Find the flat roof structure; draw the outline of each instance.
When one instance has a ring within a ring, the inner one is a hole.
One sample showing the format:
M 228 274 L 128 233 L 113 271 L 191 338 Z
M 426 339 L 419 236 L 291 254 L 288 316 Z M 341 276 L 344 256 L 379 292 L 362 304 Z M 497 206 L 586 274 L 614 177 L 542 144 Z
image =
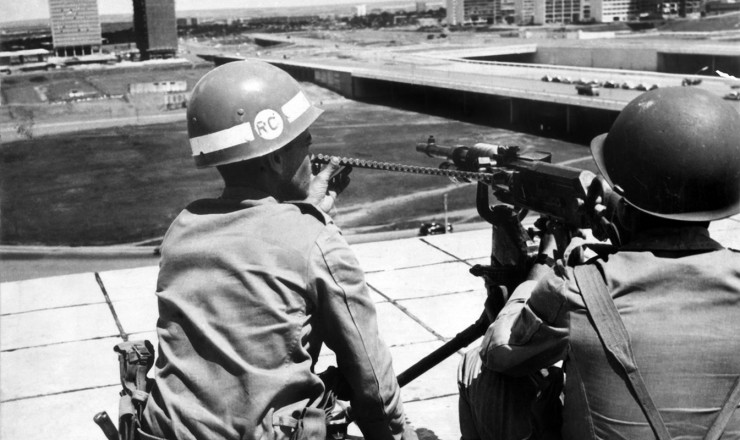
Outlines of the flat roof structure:
M 0 439 L 46 440 L 57 436 L 62 429 L 66 438 L 81 440 L 102 440 L 104 435 L 91 419 L 97 412 L 105 410 L 113 420 L 117 418 L 119 382 L 117 359 L 112 347 L 126 338 L 156 340 L 157 301 L 155 294 L 158 261 L 150 255 L 151 262 L 120 270 L 108 268 L 102 258 L 90 258 L 83 273 L 24 279 L 0 283 L 0 392 Z M 402 372 L 474 322 L 482 312 L 486 294 L 483 281 L 468 273 L 473 264 L 490 264 L 491 229 L 483 225 L 480 229 L 441 235 L 362 242 L 351 245 L 365 273 L 371 296 L 377 308 L 380 333 L 390 348 L 396 375 Z M 402 396 L 407 414 L 422 440 L 459 440 L 456 373 L 462 349 L 402 389 Z M 726 247 L 740 248 L 740 220 L 739 216 L 711 223 L 710 235 Z M 317 365 L 318 372 L 336 362 L 332 353 L 324 349 Z M 113 247 L 104 252 L 127 252 Z

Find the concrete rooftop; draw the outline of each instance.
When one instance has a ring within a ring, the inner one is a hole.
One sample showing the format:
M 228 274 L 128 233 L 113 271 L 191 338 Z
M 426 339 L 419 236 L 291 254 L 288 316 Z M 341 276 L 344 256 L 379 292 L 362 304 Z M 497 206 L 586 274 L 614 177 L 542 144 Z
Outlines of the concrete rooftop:
M 89 262 L 89 272 L 0 283 L 0 439 L 43 440 L 60 437 L 81 440 L 100 440 L 105 438 L 92 419 L 97 412 L 106 410 L 113 419 L 117 419 L 119 382 L 117 358 L 112 348 L 126 335 L 131 339 L 149 339 L 156 345 L 155 327 L 157 316 L 155 285 L 157 274 L 156 264 L 131 269 L 101 270 L 94 259 Z M 476 263 L 488 264 L 490 252 L 490 228 L 449 234 L 353 244 L 353 248 L 367 274 L 367 281 L 378 310 L 380 330 L 391 350 L 396 374 L 401 372 L 473 322 L 481 313 L 485 295 L 482 281 L 469 274 L 468 269 Z M 455 354 L 404 388 L 402 394 L 409 417 L 416 429 L 444 440 L 458 440 L 456 370 L 461 355 Z M 740 248 L 740 216 L 714 223 L 710 230 L 714 238 L 729 247 Z M 318 371 L 333 363 L 333 356 L 325 351 L 319 360 Z

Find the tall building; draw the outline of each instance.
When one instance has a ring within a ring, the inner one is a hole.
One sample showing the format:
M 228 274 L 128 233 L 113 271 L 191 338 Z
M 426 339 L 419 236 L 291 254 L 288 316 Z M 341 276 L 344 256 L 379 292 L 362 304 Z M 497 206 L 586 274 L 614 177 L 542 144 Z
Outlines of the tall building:
M 520 25 L 529 25 L 534 24 L 535 20 L 535 9 L 537 3 L 542 3 L 542 0 L 514 0 L 514 8 L 513 23 Z
M 174 0 L 133 0 L 134 18 L 134 29 L 137 47 L 142 60 L 174 57 L 178 48 L 178 41 Z
M 581 0 L 545 0 L 543 3 L 544 8 L 535 8 L 538 13 L 535 18 L 535 23 L 539 24 L 544 23 L 568 23 L 577 22 L 581 20 L 582 9 L 581 4 Z
M 494 23 L 496 15 L 499 15 L 495 7 L 495 0 L 465 0 L 463 8 L 464 10 L 464 17 L 474 23 Z
M 642 20 L 654 18 L 672 18 L 699 14 L 702 6 L 702 0 L 533 0 L 446 0 L 447 16 L 448 25 L 457 25 L 483 23 L 514 23 L 520 25 L 558 23 L 572 23 L 585 21 L 606 22 Z
M 62 57 L 69 56 L 89 55 L 100 51 L 102 35 L 98 11 L 97 0 L 49 0 L 50 17 L 52 34 L 52 43 L 55 54 Z
M 638 15 L 638 2 L 635 0 L 591 0 L 590 9 L 591 17 L 597 22 L 627 21 L 635 19 Z
M 464 0 L 446 0 L 446 14 L 447 24 L 451 26 L 458 26 L 464 24 L 465 20 L 463 5 L 464 7 Z

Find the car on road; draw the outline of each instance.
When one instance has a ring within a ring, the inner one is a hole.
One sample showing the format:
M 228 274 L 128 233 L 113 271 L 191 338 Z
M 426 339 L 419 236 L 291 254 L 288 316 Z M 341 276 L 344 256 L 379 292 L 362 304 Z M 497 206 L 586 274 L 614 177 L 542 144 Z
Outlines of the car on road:
M 735 100 L 740 101 L 740 91 L 736 91 L 738 90 L 734 91 L 733 91 L 723 96 L 723 99 L 728 100 Z
M 575 86 L 576 90 L 579 95 L 595 96 L 599 96 L 599 86 L 592 84 L 580 84 Z
M 593 79 L 589 79 L 581 78 L 575 81 L 574 80 L 574 84 L 581 85 L 593 85 L 600 86 L 601 82 L 597 80 Z
M 702 79 L 700 78 L 684 78 L 681 85 L 684 86 L 691 86 L 698 85 L 702 83 Z
M 658 88 L 660 87 L 656 84 L 652 84 L 640 83 L 635 87 L 636 90 L 645 91 L 653 90 Z
M 624 82 L 621 86 L 622 89 L 629 90 L 635 90 L 637 87 L 637 85 L 631 82 L 627 81 L 628 82 Z
M 444 225 L 436 222 L 426 222 L 421 224 L 419 231 L 419 235 L 422 236 L 434 235 L 443 234 L 447 232 L 452 232 L 453 228 L 452 224 L 448 224 L 446 232 Z

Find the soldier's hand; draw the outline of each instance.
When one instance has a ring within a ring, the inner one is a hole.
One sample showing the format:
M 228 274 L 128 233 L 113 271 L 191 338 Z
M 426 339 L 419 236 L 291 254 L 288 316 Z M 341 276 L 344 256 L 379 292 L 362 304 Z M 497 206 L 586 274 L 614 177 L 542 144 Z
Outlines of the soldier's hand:
M 349 170 L 334 176 L 336 172 L 340 171 L 339 159 L 333 156 L 331 161 L 323 167 L 319 173 L 314 176 L 309 187 L 309 192 L 306 201 L 313 204 L 326 213 L 332 216 L 335 212 L 335 199 L 346 187 L 350 183 Z

